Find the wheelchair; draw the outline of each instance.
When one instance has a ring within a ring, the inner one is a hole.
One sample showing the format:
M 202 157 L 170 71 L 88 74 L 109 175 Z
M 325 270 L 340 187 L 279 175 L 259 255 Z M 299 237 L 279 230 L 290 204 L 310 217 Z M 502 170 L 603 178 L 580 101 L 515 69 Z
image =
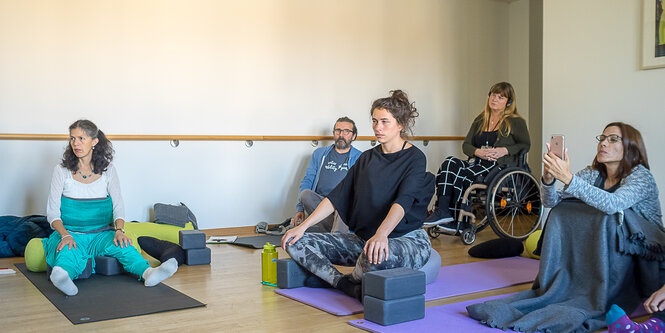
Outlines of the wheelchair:
M 469 245 L 475 242 L 476 234 L 489 225 L 496 234 L 503 238 L 509 238 L 524 240 L 540 226 L 543 211 L 540 182 L 531 174 L 531 170 L 526 162 L 526 151 L 519 151 L 517 167 L 508 167 L 504 165 L 495 166 L 485 177 L 480 177 L 464 192 L 461 201 L 457 202 L 454 217 L 458 223 L 456 232 L 451 232 L 436 225 L 426 228 L 428 235 L 433 238 L 437 238 L 441 234 L 459 236 L 464 244 Z

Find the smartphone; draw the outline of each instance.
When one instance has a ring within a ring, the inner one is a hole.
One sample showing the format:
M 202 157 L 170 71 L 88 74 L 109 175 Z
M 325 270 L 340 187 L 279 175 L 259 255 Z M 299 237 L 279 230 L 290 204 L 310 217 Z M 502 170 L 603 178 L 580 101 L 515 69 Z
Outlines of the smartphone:
M 565 136 L 563 135 L 552 135 L 550 141 L 550 151 L 555 155 L 561 159 L 565 159 L 564 150 L 565 152 Z

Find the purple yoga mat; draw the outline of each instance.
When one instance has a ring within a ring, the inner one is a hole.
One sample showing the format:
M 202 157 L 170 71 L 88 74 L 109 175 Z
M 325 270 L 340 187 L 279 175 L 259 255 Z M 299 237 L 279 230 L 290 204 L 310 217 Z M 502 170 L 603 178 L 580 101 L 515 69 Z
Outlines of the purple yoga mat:
M 486 301 L 511 295 L 509 294 L 478 299 L 426 308 L 425 311 L 425 318 L 417 320 L 387 326 L 383 326 L 363 319 L 349 321 L 348 323 L 353 326 L 371 332 L 379 333 L 400 332 L 514 332 L 489 327 L 469 317 L 466 310 L 466 306 Z
M 336 289 L 326 288 L 315 288 L 302 287 L 290 289 L 276 289 L 275 293 L 279 294 L 314 307 L 329 313 L 339 316 L 349 315 L 363 312 L 363 305 L 357 300 L 344 294 L 344 293 Z
M 426 301 L 500 288 L 533 281 L 538 271 L 538 260 L 519 257 L 513 257 L 442 267 L 435 282 L 427 285 L 425 297 Z M 333 289 L 300 287 L 292 289 L 276 289 L 276 293 L 338 316 L 355 314 L 363 312 L 363 307 L 361 303 L 337 290 Z
M 353 326 L 370 332 L 379 333 L 402 332 L 515 332 L 511 330 L 503 331 L 501 329 L 491 328 L 469 317 L 466 308 L 468 305 L 480 303 L 490 300 L 509 296 L 515 293 L 510 294 L 494 296 L 427 308 L 425 310 L 425 318 L 418 320 L 387 326 L 383 326 L 363 319 L 349 321 L 348 323 Z M 641 305 L 632 313 L 631 318 L 642 316 L 647 313 Z
M 436 281 L 427 286 L 425 296 L 426 301 L 506 287 L 534 281 L 538 272 L 539 264 L 538 260 L 520 257 L 504 258 L 450 266 L 444 266 L 437 277 Z

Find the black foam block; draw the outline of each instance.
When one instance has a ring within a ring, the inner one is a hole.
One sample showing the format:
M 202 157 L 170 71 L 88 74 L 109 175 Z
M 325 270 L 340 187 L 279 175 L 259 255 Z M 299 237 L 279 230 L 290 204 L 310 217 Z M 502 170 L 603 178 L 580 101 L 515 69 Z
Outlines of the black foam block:
M 152 237 L 146 236 L 142 236 L 138 238 L 139 245 L 144 252 L 163 263 L 170 258 L 175 258 L 177 261 L 179 266 L 185 263 L 185 252 L 179 245 Z
M 362 281 L 363 285 L 364 295 L 370 296 L 384 300 L 389 300 L 425 294 L 426 277 L 424 272 L 407 268 L 396 268 L 392 269 L 369 272 L 364 275 Z
M 201 249 L 206 247 L 206 238 L 205 233 L 199 230 L 179 230 L 179 243 L 182 248 L 186 250 L 191 249 Z
M 425 299 L 424 294 L 413 296 L 390 300 L 383 300 L 370 296 L 364 296 L 364 318 L 375 323 L 385 326 L 424 318 L 425 314 Z
M 524 248 L 522 242 L 516 239 L 503 238 L 499 238 L 484 242 L 474 246 L 468 250 L 468 254 L 473 257 L 491 259 L 518 256 L 523 252 Z
M 188 265 L 196 265 L 211 264 L 211 252 L 210 248 L 205 247 L 201 249 L 191 249 L 185 250 L 185 263 Z
M 279 288 L 288 289 L 300 287 L 304 286 L 308 276 L 310 273 L 300 266 L 294 260 L 290 259 L 278 259 L 277 262 L 277 284 Z
M 122 266 L 116 258 L 108 256 L 95 256 L 95 274 L 99 274 L 108 276 L 120 274 L 124 272 L 124 270 Z

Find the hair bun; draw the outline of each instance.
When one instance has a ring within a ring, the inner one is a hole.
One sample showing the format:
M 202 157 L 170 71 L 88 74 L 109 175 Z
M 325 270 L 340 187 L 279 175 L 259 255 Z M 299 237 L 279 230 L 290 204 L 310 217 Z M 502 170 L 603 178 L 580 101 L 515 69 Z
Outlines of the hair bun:
M 419 114 L 414 106 L 414 102 L 410 102 L 406 93 L 399 89 L 389 91 L 391 96 L 378 99 L 373 102 L 370 111 L 370 115 L 377 109 L 384 109 L 390 112 L 397 121 L 397 123 L 403 126 L 400 136 L 404 138 L 407 138 L 408 133 L 412 133 L 412 130 L 415 123 L 415 119 Z
M 390 92 L 391 96 L 389 97 L 396 99 L 397 99 L 401 102 L 405 102 L 405 103 L 409 104 L 408 97 L 406 93 L 399 89 L 395 90 L 391 90 Z

